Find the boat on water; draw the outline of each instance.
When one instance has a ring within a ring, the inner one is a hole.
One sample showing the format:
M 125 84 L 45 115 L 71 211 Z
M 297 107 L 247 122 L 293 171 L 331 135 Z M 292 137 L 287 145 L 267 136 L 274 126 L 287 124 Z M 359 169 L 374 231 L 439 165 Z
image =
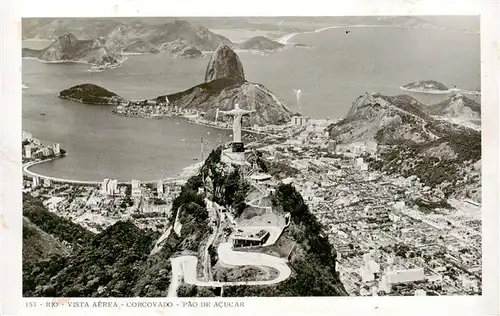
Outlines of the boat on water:
M 47 114 L 43 113 L 40 113 L 41 116 L 45 116 Z

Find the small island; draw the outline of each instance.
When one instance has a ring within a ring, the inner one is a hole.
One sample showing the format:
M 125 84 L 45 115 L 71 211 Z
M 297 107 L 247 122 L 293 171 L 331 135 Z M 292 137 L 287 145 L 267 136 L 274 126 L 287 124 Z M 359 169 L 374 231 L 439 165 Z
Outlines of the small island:
M 294 47 L 303 48 L 309 48 L 311 47 L 305 44 L 298 43 L 293 45 Z
M 271 51 L 281 49 L 287 45 L 285 45 L 276 41 L 274 41 L 262 36 L 258 36 L 247 40 L 239 45 L 241 49 L 252 50 L 256 50 Z
M 87 104 L 106 105 L 117 105 L 123 102 L 126 102 L 126 100 L 120 96 L 106 89 L 101 87 L 94 84 L 80 84 L 82 85 L 77 85 L 65 90 L 61 91 L 59 95 L 60 98 L 67 99 L 78 102 Z
M 407 84 L 401 87 L 402 91 L 403 90 L 414 92 L 424 92 L 443 93 L 447 93 L 449 92 L 449 88 L 441 82 L 433 80 L 426 80 L 422 81 L 418 81 Z

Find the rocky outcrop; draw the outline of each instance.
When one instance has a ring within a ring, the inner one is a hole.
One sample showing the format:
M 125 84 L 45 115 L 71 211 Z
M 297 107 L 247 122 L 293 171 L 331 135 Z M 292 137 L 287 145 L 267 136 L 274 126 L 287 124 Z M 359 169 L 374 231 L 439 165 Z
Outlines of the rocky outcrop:
M 209 82 L 217 79 L 226 78 L 230 78 L 238 82 L 245 82 L 245 77 L 243 67 L 241 62 L 238 56 L 229 46 L 225 45 L 221 45 L 215 50 L 211 56 L 206 69 L 205 74 L 204 81 Z
M 281 43 L 274 41 L 262 36 L 258 36 L 250 39 L 240 44 L 240 48 L 242 49 L 255 50 L 262 50 L 271 51 L 280 49 L 284 47 L 285 47 L 285 45 Z
M 465 120 L 481 120 L 481 105 L 473 100 L 470 99 L 459 93 L 456 93 L 446 100 L 437 104 L 428 107 L 428 112 L 430 115 L 445 116 L 443 117 L 457 118 Z
M 23 57 L 34 57 L 46 62 L 84 62 L 99 67 L 113 67 L 119 65 L 123 60 L 122 56 L 106 47 L 103 39 L 78 40 L 75 36 L 70 33 L 66 33 L 55 40 L 54 42 L 44 49 L 37 51 L 38 50 L 23 49 Z
M 354 101 L 352 106 L 346 117 L 338 123 L 334 124 L 329 127 L 330 136 L 334 138 L 340 143 L 348 143 L 368 141 L 374 141 L 380 144 L 386 144 L 401 141 L 408 141 L 419 143 L 433 139 L 434 135 L 426 129 L 427 119 L 431 119 L 420 109 L 424 106 L 416 100 L 408 96 L 389 97 L 378 94 L 367 94 L 359 97 Z
M 200 58 L 204 56 L 202 52 L 195 47 L 191 46 L 184 41 L 178 40 L 171 42 L 162 44 L 159 48 L 160 51 L 165 51 L 170 53 L 172 57 L 177 58 Z
M 82 84 L 64 90 L 60 92 L 59 97 L 65 99 L 67 99 L 82 103 L 88 104 L 111 105 L 116 105 L 126 101 L 125 99 L 112 92 L 105 89 L 99 86 L 92 84 Z
M 166 103 L 170 106 L 183 109 L 193 109 L 198 110 L 204 114 L 204 119 L 214 121 L 228 121 L 232 119 L 222 114 L 218 115 L 216 110 L 229 110 L 233 108 L 235 103 L 239 103 L 241 108 L 255 111 L 243 119 L 244 126 L 285 124 L 291 120 L 292 113 L 283 101 L 279 100 L 273 93 L 260 84 L 245 81 L 243 66 L 237 55 L 230 47 L 222 45 L 211 55 L 205 74 L 205 82 L 195 86 L 185 91 L 158 97 L 157 102 Z

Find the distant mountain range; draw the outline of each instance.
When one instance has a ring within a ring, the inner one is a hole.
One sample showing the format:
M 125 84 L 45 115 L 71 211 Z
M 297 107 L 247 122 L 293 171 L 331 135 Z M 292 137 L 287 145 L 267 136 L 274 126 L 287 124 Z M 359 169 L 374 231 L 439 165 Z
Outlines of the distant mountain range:
M 22 57 L 31 57 L 39 59 L 43 61 L 52 62 L 84 62 L 100 68 L 106 68 L 118 66 L 123 60 L 123 56 L 106 46 L 103 40 L 98 39 L 78 40 L 73 34 L 67 33 L 57 38 L 47 47 L 41 50 L 38 50 L 23 48 L 22 53 Z
M 222 44 L 232 45 L 230 40 L 220 35 L 216 34 L 201 26 L 193 27 L 188 22 L 181 20 L 155 25 L 134 21 L 122 23 L 112 19 L 97 20 L 93 19 L 62 19 L 49 22 L 44 20 L 38 24 L 30 22 L 38 26 L 27 33 L 36 38 L 55 38 L 55 42 L 43 51 L 43 57 L 39 59 L 48 60 L 44 56 L 48 54 L 44 51 L 57 51 L 57 48 L 61 47 L 67 50 L 59 55 L 79 55 L 81 49 L 85 49 L 85 42 L 93 43 L 94 47 L 102 48 L 108 51 L 114 51 L 122 53 L 155 53 L 164 52 L 169 53 L 176 57 L 187 58 L 203 57 L 202 51 L 212 51 Z M 37 53 L 25 48 L 24 54 L 32 56 Z M 87 40 L 76 41 L 77 36 Z M 51 59 L 57 59 L 58 55 L 54 53 Z M 74 42 L 79 45 L 70 45 Z
M 196 27 L 201 26 L 210 29 L 239 29 L 258 30 L 281 33 L 286 33 L 310 31 L 325 27 L 337 25 L 386 25 L 403 26 L 415 28 L 441 28 L 472 32 L 479 32 L 479 16 L 386 16 L 382 17 L 372 16 L 364 16 L 340 17 L 203 17 L 183 17 L 182 20 Z M 162 25 L 173 24 L 179 19 L 170 17 L 154 18 L 68 18 L 64 19 L 44 18 L 25 18 L 22 22 L 22 39 L 53 39 L 66 33 L 71 33 L 80 38 L 93 38 L 106 37 L 118 28 L 132 28 L 161 29 Z

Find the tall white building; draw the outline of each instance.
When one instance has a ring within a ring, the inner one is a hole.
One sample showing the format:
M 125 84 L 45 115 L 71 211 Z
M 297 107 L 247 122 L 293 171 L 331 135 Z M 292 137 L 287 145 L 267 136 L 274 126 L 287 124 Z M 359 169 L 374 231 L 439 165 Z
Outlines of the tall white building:
M 49 148 L 44 147 L 43 149 L 42 147 L 42 152 L 44 157 L 46 157 L 50 155 L 50 151 Z
M 32 157 L 32 149 L 31 145 L 26 145 L 25 148 L 25 157 L 29 159 L 33 158 Z
M 158 195 L 160 195 L 164 193 L 163 182 L 162 180 L 158 180 L 157 185 L 157 191 Z
M 54 143 L 52 147 L 53 147 L 54 154 L 57 156 L 58 155 L 60 155 L 60 144 L 58 143 Z
M 33 176 L 32 181 L 33 185 L 32 183 L 32 188 L 35 188 L 39 186 L 40 185 L 40 181 L 39 177 L 35 176 Z
M 103 181 L 102 185 L 101 186 L 101 190 L 102 194 L 107 194 L 108 182 L 109 184 L 110 179 L 106 178 Z
M 142 192 L 141 193 L 140 181 L 135 179 L 131 181 L 131 186 L 132 192 L 131 192 L 133 197 L 137 197 L 141 196 Z
M 109 195 L 113 195 L 117 193 L 118 191 L 118 181 L 115 179 L 108 181 L 106 189 L 106 194 Z

